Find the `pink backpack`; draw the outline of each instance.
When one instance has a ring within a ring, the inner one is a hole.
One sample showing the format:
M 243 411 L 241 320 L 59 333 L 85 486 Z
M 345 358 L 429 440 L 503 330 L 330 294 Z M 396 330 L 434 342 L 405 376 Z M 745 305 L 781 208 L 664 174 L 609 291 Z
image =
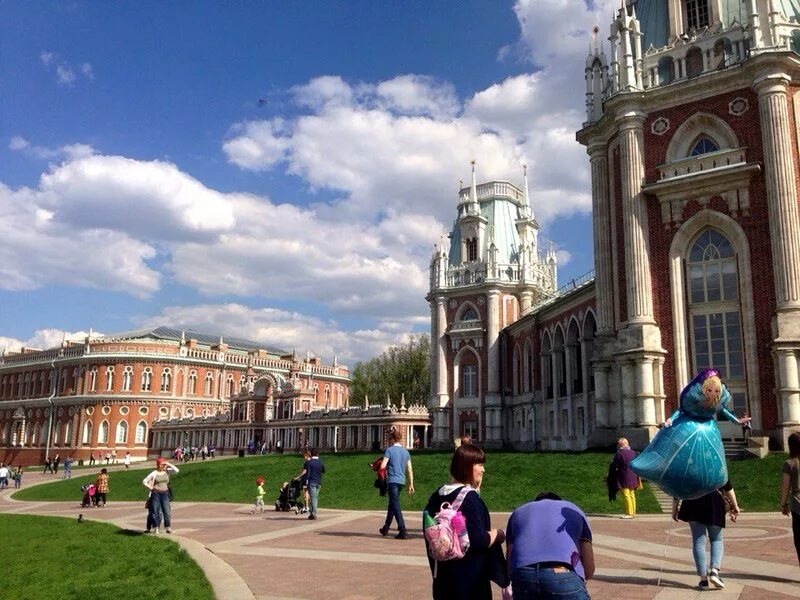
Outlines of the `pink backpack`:
M 436 561 L 448 561 L 463 558 L 469 548 L 470 544 L 465 518 L 459 510 L 464 499 L 469 492 L 473 491 L 471 487 L 463 486 L 452 505 L 446 502 L 442 504 L 439 511 L 432 520 L 426 512 L 422 521 L 430 523 L 424 528 L 424 536 L 428 543 L 429 554 Z

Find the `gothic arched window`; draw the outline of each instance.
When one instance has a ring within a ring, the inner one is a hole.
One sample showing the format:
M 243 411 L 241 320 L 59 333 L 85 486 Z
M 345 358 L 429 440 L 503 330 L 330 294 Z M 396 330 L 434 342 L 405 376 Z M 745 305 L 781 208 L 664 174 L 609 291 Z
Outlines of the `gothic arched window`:
M 461 316 L 461 321 L 479 320 L 479 316 L 477 312 L 473 307 L 468 307 Z
M 719 151 L 719 147 L 716 143 L 707 137 L 703 136 L 695 143 L 691 151 L 690 156 L 697 156 L 713 152 Z
M 719 371 L 734 399 L 734 404 L 742 409 L 746 387 L 744 363 L 737 257 L 731 242 L 716 229 L 705 229 L 696 239 L 691 247 L 687 262 L 687 277 L 689 284 L 689 309 L 694 371 L 705 368 L 713 368 Z

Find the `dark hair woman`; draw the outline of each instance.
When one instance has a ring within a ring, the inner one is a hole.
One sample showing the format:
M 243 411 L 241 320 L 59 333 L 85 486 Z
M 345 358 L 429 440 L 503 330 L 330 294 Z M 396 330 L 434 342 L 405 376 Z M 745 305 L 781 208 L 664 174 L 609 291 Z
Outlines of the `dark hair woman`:
M 453 455 L 450 466 L 451 482 L 443 485 L 430 497 L 425 509 L 430 516 L 435 516 L 444 503 L 453 503 L 466 485 L 468 490 L 459 509 L 465 519 L 470 545 L 463 558 L 435 563 L 429 554 L 429 561 L 433 577 L 433 600 L 444 600 L 453 598 L 477 600 L 492 599 L 491 581 L 503 559 L 501 545 L 506 537 L 503 529 L 492 529 L 488 509 L 476 490 L 481 484 L 485 470 L 485 453 L 478 447 L 468 443 L 459 447 Z
M 782 471 L 783 473 L 781 499 L 781 512 L 788 517 L 791 513 L 794 543 L 799 563 L 800 561 L 800 432 L 794 432 L 788 437 L 789 459 L 784 463 Z

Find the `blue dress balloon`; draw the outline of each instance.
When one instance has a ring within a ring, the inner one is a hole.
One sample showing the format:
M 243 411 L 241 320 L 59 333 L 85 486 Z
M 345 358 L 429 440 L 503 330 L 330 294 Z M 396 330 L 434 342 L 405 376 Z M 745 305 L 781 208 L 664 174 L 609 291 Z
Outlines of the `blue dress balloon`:
M 668 494 L 678 499 L 691 499 L 700 497 L 723 486 L 728 479 L 724 450 L 716 420 L 718 412 L 735 423 L 741 422 L 729 409 L 731 395 L 722 383 L 717 370 L 707 369 L 700 372 L 683 390 L 680 397 L 680 406 L 643 452 L 631 462 L 629 467 L 641 477 L 656 484 Z

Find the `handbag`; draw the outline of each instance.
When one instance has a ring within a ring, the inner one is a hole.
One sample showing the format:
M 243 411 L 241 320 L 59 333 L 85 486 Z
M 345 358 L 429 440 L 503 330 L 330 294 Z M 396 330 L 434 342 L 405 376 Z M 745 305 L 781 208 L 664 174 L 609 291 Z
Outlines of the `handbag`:
M 152 508 L 152 497 L 149 495 L 147 499 L 145 504 L 145 508 L 149 510 Z
M 172 501 L 174 500 L 174 496 L 173 489 L 168 483 L 168 496 L 170 501 Z

